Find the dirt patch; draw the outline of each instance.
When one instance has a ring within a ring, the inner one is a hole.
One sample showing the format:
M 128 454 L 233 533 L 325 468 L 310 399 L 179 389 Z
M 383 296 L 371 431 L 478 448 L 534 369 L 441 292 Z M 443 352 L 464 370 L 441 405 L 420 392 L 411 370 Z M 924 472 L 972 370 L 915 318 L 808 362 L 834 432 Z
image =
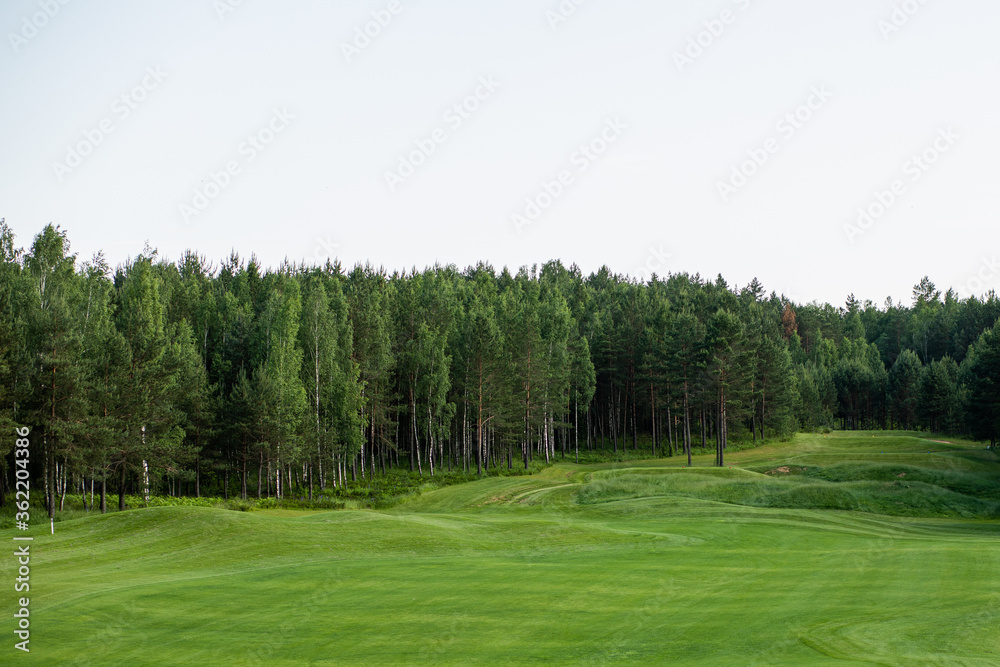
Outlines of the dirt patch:
M 772 469 L 764 473 L 766 475 L 787 475 L 804 473 L 809 469 L 805 467 L 787 466 L 780 466 L 780 467 Z
M 476 507 L 481 507 L 492 504 L 499 503 L 507 502 L 510 500 L 510 496 L 495 496 L 487 500 L 482 503 L 474 505 Z
M 954 443 L 947 441 L 936 440 L 933 440 L 931 441 L 936 443 L 943 444 L 948 444 L 950 445 Z
M 904 477 L 908 474 L 904 472 L 905 473 L 901 473 L 895 477 L 900 478 Z

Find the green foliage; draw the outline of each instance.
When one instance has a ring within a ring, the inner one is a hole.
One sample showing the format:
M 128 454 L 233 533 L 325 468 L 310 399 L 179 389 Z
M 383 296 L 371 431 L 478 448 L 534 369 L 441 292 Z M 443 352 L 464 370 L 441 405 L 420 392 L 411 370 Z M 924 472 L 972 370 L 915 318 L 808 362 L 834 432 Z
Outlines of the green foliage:
M 958 422 L 959 416 L 958 365 L 949 356 L 942 359 L 934 361 L 923 368 L 920 380 L 919 404 L 923 425 L 933 432 L 953 432 Z
M 916 424 L 920 398 L 920 386 L 923 367 L 917 355 L 911 350 L 904 350 L 897 358 L 890 372 L 888 384 L 888 391 L 891 398 L 891 408 L 894 421 L 905 430 Z
M 989 441 L 993 446 L 1000 440 L 1000 329 L 995 327 L 986 331 L 971 348 L 963 369 L 964 383 L 968 390 L 968 411 L 971 430 L 976 437 Z
M 150 247 L 112 271 L 100 254 L 82 264 L 70 251 L 67 233 L 49 224 L 26 251 L 16 248 L 12 230 L 0 220 L 0 425 L 29 424 L 40 447 L 31 472 L 51 489 L 95 483 L 121 500 L 129 494 L 256 497 L 318 497 L 362 484 L 371 489 L 403 467 L 425 480 L 458 471 L 484 474 L 561 460 L 627 460 L 715 446 L 717 465 L 725 465 L 726 452 L 788 438 L 796 429 L 924 428 L 997 440 L 995 339 L 987 332 L 1000 315 L 996 295 L 959 300 L 951 289 L 942 294 L 927 277 L 915 287 L 912 308 L 887 302 L 883 309 L 849 296 L 846 307 L 792 303 L 753 280 L 743 288 L 686 274 L 654 276 L 645 284 L 602 268 L 588 276 L 557 261 L 512 271 L 481 263 L 463 271 L 446 265 L 387 275 L 384 268 L 284 265 L 271 270 L 233 254 L 217 268 L 192 250 L 170 263 Z M 0 445 L 4 487 L 10 488 L 10 443 Z

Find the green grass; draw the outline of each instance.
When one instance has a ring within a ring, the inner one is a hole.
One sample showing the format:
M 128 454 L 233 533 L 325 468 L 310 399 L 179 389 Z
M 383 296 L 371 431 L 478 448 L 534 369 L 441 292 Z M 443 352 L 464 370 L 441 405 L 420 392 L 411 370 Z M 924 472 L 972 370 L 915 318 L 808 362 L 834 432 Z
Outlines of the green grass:
M 506 664 L 780 664 L 1000 665 L 1000 531 L 997 457 L 973 442 L 934 443 L 917 433 L 801 435 L 793 441 L 732 454 L 725 470 L 711 468 L 713 454 L 698 456 L 690 469 L 679 458 L 584 465 L 556 464 L 532 476 L 492 478 L 429 491 L 391 510 L 268 510 L 249 513 L 206 507 L 159 507 L 62 521 L 53 537 L 44 525 L 32 530 L 31 656 L 14 656 L 11 620 L 0 622 L 9 643 L 0 648 L 0 664 L 91 665 Z M 0 582 L 14 581 L 14 558 L 0 558 Z M 10 545 L 12 529 L 0 532 Z

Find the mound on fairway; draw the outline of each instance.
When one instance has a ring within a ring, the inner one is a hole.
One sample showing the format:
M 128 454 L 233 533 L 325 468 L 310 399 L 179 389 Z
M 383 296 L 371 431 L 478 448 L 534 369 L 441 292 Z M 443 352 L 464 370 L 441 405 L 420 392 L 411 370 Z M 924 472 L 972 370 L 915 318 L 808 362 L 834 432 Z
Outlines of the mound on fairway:
M 681 496 L 756 507 L 849 510 L 901 516 L 932 516 L 1000 519 L 1000 483 L 991 482 L 973 474 L 930 470 L 913 466 L 841 464 L 829 467 L 793 468 L 781 465 L 780 470 L 788 471 L 783 478 L 760 475 L 728 475 L 696 468 L 655 475 L 650 471 L 617 473 L 603 476 L 582 488 L 578 496 L 581 503 L 588 504 L 634 498 L 665 496 Z
M 31 545 L 31 661 L 47 665 L 561 664 L 1000 664 L 1000 558 L 996 456 L 970 444 L 932 443 L 915 435 L 839 434 L 797 437 L 795 441 L 730 455 L 734 469 L 712 469 L 712 454 L 697 457 L 693 469 L 668 460 L 587 466 L 557 464 L 532 477 L 495 478 L 433 491 L 392 510 L 265 514 L 198 508 L 155 508 L 60 522 L 55 536 L 39 529 Z M 0 561 L 0 577 L 16 578 L 15 558 Z M 16 624 L 4 620 L 9 639 Z

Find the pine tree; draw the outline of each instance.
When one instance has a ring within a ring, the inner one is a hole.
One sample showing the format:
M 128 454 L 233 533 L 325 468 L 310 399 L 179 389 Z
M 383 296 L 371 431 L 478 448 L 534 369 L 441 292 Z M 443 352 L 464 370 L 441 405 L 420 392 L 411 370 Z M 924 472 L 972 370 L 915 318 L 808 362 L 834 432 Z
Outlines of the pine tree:
M 897 358 L 889 374 L 888 383 L 888 391 L 892 414 L 896 424 L 905 430 L 909 430 L 915 426 L 917 418 L 920 387 L 920 380 L 923 368 L 918 356 L 911 350 L 904 350 Z
M 692 397 L 696 383 L 706 367 L 706 327 L 692 312 L 686 311 L 680 313 L 670 321 L 669 348 L 673 351 L 669 360 L 669 368 L 676 379 L 681 392 L 683 435 L 681 439 L 689 466 L 691 465 L 691 447 L 692 443 L 691 428 Z
M 920 377 L 919 412 L 922 423 L 933 432 L 949 431 L 953 426 L 958 408 L 958 366 L 949 356 L 924 366 Z
M 332 317 L 336 344 L 330 378 L 326 385 L 327 393 L 323 400 L 328 406 L 329 430 L 333 433 L 332 444 L 332 464 L 339 484 L 343 484 L 346 462 L 355 458 L 362 450 L 364 439 L 364 418 L 365 410 L 363 386 L 360 376 L 360 368 L 354 356 L 353 348 L 354 334 L 347 301 L 341 287 L 340 271 L 334 271 L 334 278 L 328 282 L 329 310 Z
M 573 408 L 573 427 L 575 462 L 579 463 L 580 414 L 582 406 L 585 419 L 589 417 L 590 406 L 596 391 L 596 374 L 589 347 L 588 339 L 582 335 L 576 335 L 571 338 L 570 350 L 571 378 L 571 400 Z M 586 435 L 589 437 L 589 428 Z
M 193 345 L 189 329 L 165 323 L 160 276 L 152 264 L 157 252 L 147 248 L 144 253 L 118 271 L 116 278 L 116 314 L 114 324 L 124 343 L 124 349 L 118 352 L 119 364 L 113 369 L 118 381 L 113 381 L 115 418 L 118 427 L 109 462 L 118 475 L 119 509 L 124 510 L 127 478 L 130 472 L 139 475 L 145 493 L 158 469 L 176 465 L 183 456 L 183 416 L 177 407 L 177 396 L 186 389 L 181 383 L 182 347 Z
M 308 456 L 308 493 L 311 501 L 313 495 L 314 475 L 318 475 L 319 486 L 323 487 L 324 471 L 324 462 L 331 449 L 332 440 L 330 407 L 327 400 L 331 393 L 328 383 L 333 381 L 338 340 L 336 334 L 334 320 L 329 307 L 329 300 L 321 273 L 315 272 L 304 280 L 303 295 L 302 321 L 299 330 L 301 348 L 303 352 L 302 379 L 309 407 L 309 438 L 311 451 Z
M 69 244 L 64 231 L 49 224 L 37 235 L 25 261 L 25 270 L 31 287 L 27 321 L 27 340 L 32 360 L 30 386 L 35 388 L 28 405 L 38 429 L 35 434 L 42 441 L 45 476 L 45 493 L 49 515 L 54 516 L 58 479 L 57 468 L 69 459 L 76 460 L 80 455 L 75 434 L 86 411 L 84 384 L 83 340 L 79 285 L 75 271 L 75 256 L 69 254 Z
M 546 461 L 549 462 L 555 453 L 556 428 L 563 425 L 569 410 L 571 361 L 569 353 L 569 338 L 576 329 L 576 324 L 572 320 L 567 303 L 556 287 L 552 286 L 542 291 L 540 303 L 540 328 L 543 344 L 544 361 L 543 408 L 543 445 Z M 565 438 L 563 438 L 563 454 L 565 447 Z
M 89 473 L 92 493 L 99 477 L 102 514 L 107 511 L 107 477 L 110 453 L 117 434 L 122 427 L 116 420 L 117 411 L 114 407 L 118 393 L 116 388 L 118 375 L 124 367 L 126 358 L 125 341 L 115 329 L 112 317 L 112 303 L 114 288 L 109 276 L 110 271 L 104 256 L 99 254 L 82 267 L 83 290 L 86 300 L 83 316 L 83 355 L 86 379 L 82 390 L 87 409 L 76 433 L 85 450 L 82 462 L 83 472 Z
M 728 441 L 730 425 L 740 421 L 746 408 L 746 397 L 748 390 L 747 378 L 749 362 L 746 346 L 746 337 L 744 325 L 736 315 L 725 309 L 720 309 L 711 319 L 708 326 L 708 372 L 717 402 L 718 428 L 716 464 L 720 467 L 724 466 L 724 454 Z
M 14 235 L 4 219 L 0 219 L 0 428 L 9 433 L 15 426 L 22 426 L 19 421 L 23 415 L 18 412 L 19 384 L 27 389 L 26 383 L 20 382 L 26 374 L 27 361 L 24 355 L 24 314 L 26 310 L 25 298 L 28 292 L 22 267 L 22 251 L 14 246 Z M 0 507 L 3 506 L 7 489 L 7 457 L 14 447 L 14 442 L 8 438 L 0 443 Z
M 984 332 L 970 349 L 969 354 L 963 366 L 963 383 L 968 389 L 967 409 L 969 425 L 974 436 L 989 441 L 991 448 L 995 447 L 1000 437 L 1000 329 L 995 327 Z
M 271 458 L 274 465 L 276 497 L 280 499 L 290 490 L 284 480 L 292 465 L 299 462 L 302 451 L 302 421 L 307 409 L 306 391 L 301 379 L 302 353 L 298 346 L 298 331 L 301 313 L 301 297 L 298 283 L 294 278 L 282 276 L 271 294 L 265 316 L 266 344 L 267 355 L 264 365 L 259 371 L 261 378 L 260 387 L 265 401 L 261 408 L 267 412 L 268 436 Z
M 366 455 L 372 457 L 372 449 L 376 444 L 388 447 L 394 445 L 387 435 L 394 425 L 391 418 L 390 376 L 393 370 L 391 309 L 392 295 L 383 271 L 377 271 L 370 266 L 362 267 L 358 266 L 349 274 L 345 289 L 353 331 L 352 351 L 358 368 L 361 391 L 361 427 L 367 434 L 361 442 L 357 456 L 352 459 L 352 478 L 357 472 L 357 463 L 361 463 L 361 476 L 365 477 Z
M 504 367 L 503 343 L 494 308 L 496 292 L 492 277 L 492 270 L 486 267 L 480 267 L 475 278 L 475 288 L 470 294 L 470 301 L 466 309 L 464 340 L 465 363 L 468 367 L 468 402 L 474 425 L 477 475 L 483 475 L 486 430 L 503 408 L 503 379 L 500 371 Z
M 536 434 L 540 437 L 544 423 L 543 392 L 545 365 L 545 346 L 542 338 L 541 323 L 540 286 L 523 271 L 502 295 L 498 310 L 506 346 L 505 355 L 510 364 L 510 372 L 507 376 L 511 382 L 509 392 L 511 399 L 517 406 L 508 417 L 509 422 L 518 424 L 518 436 L 524 468 L 528 469 Z

